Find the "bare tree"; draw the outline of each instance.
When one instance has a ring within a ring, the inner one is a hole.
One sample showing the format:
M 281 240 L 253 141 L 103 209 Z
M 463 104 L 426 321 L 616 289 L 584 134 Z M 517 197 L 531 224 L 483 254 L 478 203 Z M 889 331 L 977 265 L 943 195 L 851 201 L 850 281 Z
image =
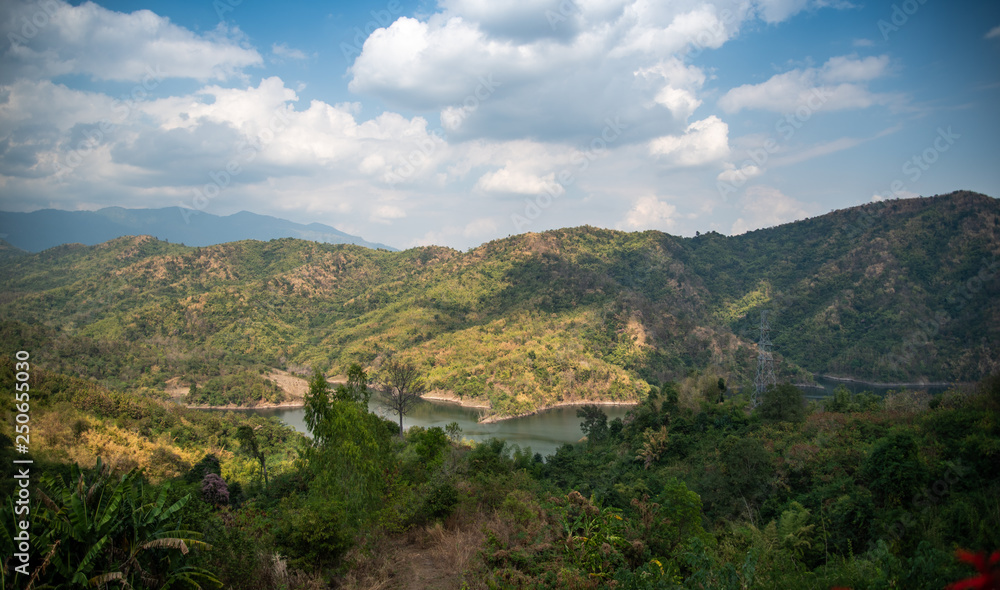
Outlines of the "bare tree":
M 426 391 L 426 386 L 416 367 L 409 363 L 402 363 L 392 359 L 385 363 L 383 370 L 384 374 L 384 382 L 380 392 L 380 396 L 387 407 L 399 416 L 400 436 L 403 432 L 403 416 L 409 412 L 421 399 L 421 395 Z

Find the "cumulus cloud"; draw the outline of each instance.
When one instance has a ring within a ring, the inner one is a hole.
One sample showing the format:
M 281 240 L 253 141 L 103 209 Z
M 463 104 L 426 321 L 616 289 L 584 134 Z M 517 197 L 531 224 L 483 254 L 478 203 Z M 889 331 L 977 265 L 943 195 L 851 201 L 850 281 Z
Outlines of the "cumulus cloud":
M 736 235 L 752 230 L 774 226 L 804 218 L 815 213 L 814 207 L 805 204 L 783 194 L 777 189 L 769 186 L 757 185 L 747 189 L 741 200 L 741 215 L 733 224 L 729 234 Z
M 804 105 L 819 104 L 823 110 L 861 109 L 880 104 L 888 104 L 897 98 L 891 95 L 871 93 L 864 83 L 886 75 L 890 59 L 884 55 L 876 57 L 839 56 L 830 59 L 820 68 L 795 69 L 775 76 L 760 84 L 748 84 L 731 89 L 719 99 L 718 105 L 730 114 L 746 109 L 757 109 L 778 112 L 793 112 Z
M 659 157 L 665 164 L 682 167 L 697 166 L 725 159 L 729 154 L 728 135 L 728 125 L 715 115 L 693 123 L 686 128 L 683 134 L 660 137 L 651 141 L 649 145 L 650 153 Z
M 681 63 L 686 56 L 718 48 L 738 34 L 743 24 L 764 14 L 769 23 L 784 20 L 799 11 L 827 4 L 814 1 L 778 6 L 779 2 L 724 0 L 681 2 L 532 0 L 521 3 L 500 3 L 483 0 L 444 0 L 436 13 L 420 18 L 402 17 L 370 34 L 348 72 L 350 89 L 358 94 L 375 96 L 400 109 L 441 112 L 442 125 L 462 137 L 532 137 L 540 140 L 581 141 L 589 132 L 587 122 L 594 126 L 611 114 L 633 121 L 644 120 L 622 142 L 639 142 L 680 132 L 703 101 L 700 95 L 706 76 L 701 67 Z M 480 84 L 483 76 L 490 76 L 500 85 L 484 99 Z M 658 112 L 670 113 L 673 117 L 657 117 Z
M 672 229 L 680 217 L 676 205 L 655 193 L 666 173 L 684 195 L 701 195 L 730 153 L 728 124 L 704 110 L 711 71 L 686 58 L 724 45 L 754 18 L 774 23 L 825 3 L 730 0 L 651 2 L 644 0 L 527 0 L 515 4 L 477 0 L 440 0 L 436 13 L 396 19 L 370 34 L 347 74 L 351 92 L 377 98 L 391 109 L 366 117 L 360 103 L 300 99 L 302 88 L 271 75 L 252 78 L 247 73 L 264 61 L 238 29 L 224 27 L 197 34 L 147 10 L 121 14 L 88 2 L 75 7 L 61 0 L 43 0 L 54 11 L 47 26 L 2 49 L 5 67 L 0 77 L 0 184 L 5 194 L 30 195 L 33 205 L 71 208 L 116 205 L 142 207 L 181 205 L 222 214 L 249 209 L 305 221 L 320 220 L 347 231 L 401 246 L 422 243 L 469 244 L 519 230 L 511 221 L 536 195 L 563 194 L 528 229 L 542 229 L 558 223 L 615 223 L 625 229 Z M 810 73 L 812 86 L 862 85 L 880 75 L 879 64 L 848 55 Z M 164 85 L 123 102 L 93 89 L 121 85 L 88 83 L 88 91 L 71 87 L 80 75 L 100 81 L 139 83 L 149 79 L 151 66 L 155 84 L 168 77 L 197 81 Z M 0 32 L 20 34 L 19 21 L 39 4 L 19 0 L 0 5 Z M 283 42 L 263 48 L 269 59 L 300 60 L 309 56 Z M 720 174 L 759 175 L 760 169 L 731 165 Z
M 189 78 L 199 80 L 223 80 L 241 74 L 245 68 L 264 63 L 259 53 L 248 46 L 239 29 L 229 29 L 223 24 L 210 33 L 198 35 L 148 10 L 123 13 L 109 10 L 91 2 L 73 6 L 61 0 L 48 0 L 39 3 L 16 0 L 0 4 L 0 36 L 11 43 L 4 50 L 5 80 L 21 77 L 32 79 L 49 78 L 70 73 L 88 75 L 97 80 L 140 81 L 152 75 L 164 78 Z M 44 23 L 44 26 L 25 26 L 33 22 Z
M 697 67 L 685 65 L 681 60 L 675 57 L 660 62 L 648 68 L 643 68 L 637 71 L 636 75 L 648 81 L 660 79 L 664 84 L 654 97 L 654 101 L 664 106 L 679 120 L 687 120 L 703 102 L 695 96 L 704 84 L 706 79 L 704 72 Z
M 652 195 L 646 195 L 637 199 L 622 221 L 618 223 L 618 229 L 631 230 L 657 229 L 665 231 L 671 230 L 676 226 L 677 207 Z
M 488 192 L 511 193 L 529 195 L 536 195 L 544 193 L 558 194 L 563 191 L 562 187 L 556 182 L 554 173 L 541 176 L 511 169 L 506 167 L 499 170 L 484 174 L 477 182 L 475 188 Z

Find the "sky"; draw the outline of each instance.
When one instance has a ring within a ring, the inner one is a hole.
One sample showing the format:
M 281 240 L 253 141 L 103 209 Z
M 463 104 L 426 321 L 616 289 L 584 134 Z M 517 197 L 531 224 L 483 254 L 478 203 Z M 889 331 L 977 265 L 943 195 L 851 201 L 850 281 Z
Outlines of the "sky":
M 881 199 L 927 196 L 965 189 L 1000 197 L 1000 2 L 959 0 L 519 0 L 472 0 L 266 3 L 259 0 L 142 0 L 86 2 L 3 0 L 0 11 L 0 210 L 185 207 L 184 215 L 226 215 L 245 210 L 305 223 L 317 222 L 399 248 L 433 244 L 465 249 L 512 234 L 584 225 L 631 231 L 654 229 L 685 237 L 710 231 L 734 235 Z

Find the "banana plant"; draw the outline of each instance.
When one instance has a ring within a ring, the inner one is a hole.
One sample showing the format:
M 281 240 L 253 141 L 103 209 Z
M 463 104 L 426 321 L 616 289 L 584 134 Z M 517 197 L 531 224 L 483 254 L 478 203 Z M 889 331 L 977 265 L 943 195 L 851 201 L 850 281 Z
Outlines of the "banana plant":
M 133 470 L 115 479 L 107 465 L 99 461 L 90 481 L 78 466 L 74 466 L 70 482 L 44 477 L 38 495 L 41 500 L 36 523 L 45 532 L 40 536 L 43 555 L 48 554 L 44 564 L 35 571 L 28 583 L 38 590 L 89 587 L 107 587 L 112 584 L 133 588 L 197 588 L 222 586 L 213 573 L 188 565 L 186 557 L 192 548 L 209 549 L 197 532 L 176 529 L 180 512 L 189 499 L 189 495 L 167 505 L 167 489 L 161 488 L 155 498 L 146 492 L 138 472 Z

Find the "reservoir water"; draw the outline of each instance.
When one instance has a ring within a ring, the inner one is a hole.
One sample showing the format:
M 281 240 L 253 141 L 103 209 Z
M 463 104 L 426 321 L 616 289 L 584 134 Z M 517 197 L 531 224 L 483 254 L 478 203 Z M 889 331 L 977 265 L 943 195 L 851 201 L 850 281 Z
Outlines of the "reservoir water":
M 465 407 L 453 403 L 424 401 L 418 404 L 403 420 L 404 429 L 414 425 L 426 428 L 436 426 L 443 428 L 452 422 L 457 422 L 462 429 L 462 437 L 478 441 L 482 441 L 492 437 L 501 438 L 522 448 L 529 447 L 533 453 L 540 453 L 543 457 L 553 454 L 560 445 L 579 441 L 583 435 L 580 426 L 581 419 L 575 415 L 579 406 L 565 406 L 543 411 L 533 415 L 486 424 L 478 423 L 482 410 Z M 299 408 L 240 410 L 278 418 L 300 432 L 307 432 L 304 420 L 304 409 Z M 829 396 L 841 382 L 823 378 L 817 378 L 818 387 L 801 388 L 807 400 L 817 400 Z M 853 392 L 870 391 L 883 395 L 889 391 L 905 388 L 867 385 L 848 381 L 845 385 Z M 624 417 L 632 406 L 602 406 L 610 421 L 617 417 Z M 370 405 L 371 411 L 381 414 L 394 421 L 399 421 L 397 416 L 387 414 L 384 408 L 373 401 Z M 925 389 L 933 393 L 941 393 L 947 386 L 918 387 L 914 386 L 906 389 Z
M 462 406 L 453 403 L 424 401 L 418 404 L 403 420 L 404 429 L 416 425 L 426 428 L 435 426 L 443 428 L 452 422 L 457 422 L 462 429 L 461 437 L 479 441 L 494 437 L 503 439 L 522 448 L 529 447 L 533 453 L 540 453 L 543 457 L 554 453 L 557 448 L 567 442 L 571 443 L 579 441 L 583 436 L 576 412 L 579 406 L 564 406 L 543 411 L 533 415 L 485 424 L 478 422 L 481 410 Z M 307 432 L 303 408 L 245 410 L 264 416 L 273 416 L 301 432 Z M 624 417 L 631 406 L 609 406 L 601 406 L 610 419 Z M 370 410 L 398 423 L 398 416 L 387 414 L 384 408 L 372 401 Z

